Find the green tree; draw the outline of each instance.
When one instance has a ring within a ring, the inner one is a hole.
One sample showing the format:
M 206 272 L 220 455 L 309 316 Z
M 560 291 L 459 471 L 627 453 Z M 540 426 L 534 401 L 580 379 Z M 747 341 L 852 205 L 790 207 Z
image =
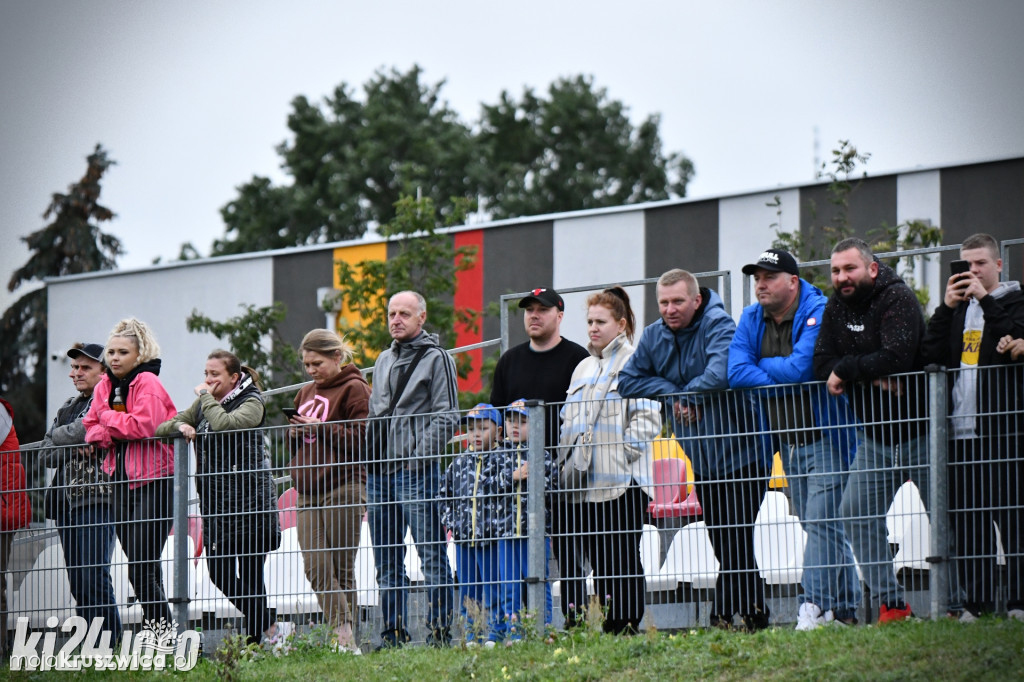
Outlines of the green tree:
M 356 323 L 350 323 L 342 319 L 341 328 L 355 348 L 357 365 L 372 365 L 378 354 L 392 342 L 387 323 L 388 295 L 403 290 L 415 290 L 425 297 L 429 311 L 427 329 L 439 335 L 442 348 L 454 345 L 456 326 L 476 330 L 480 312 L 454 306 L 451 301 L 455 290 L 457 272 L 471 268 L 475 260 L 476 247 L 455 248 L 450 235 L 439 233 L 433 200 L 403 197 L 396 203 L 394 219 L 380 228 L 381 234 L 393 242 L 396 248 L 386 260 L 367 260 L 352 264 L 342 261 L 336 263 L 341 287 L 333 300 L 324 303 L 329 307 L 346 309 L 355 315 Z M 460 224 L 474 205 L 468 199 L 454 199 L 444 224 L 449 226 Z M 457 359 L 462 375 L 467 371 L 468 357 Z
M 440 96 L 445 81 L 425 85 L 418 65 L 405 72 L 380 70 L 365 84 L 360 98 L 344 82 L 319 104 L 296 96 L 288 120 L 290 139 L 276 147 L 289 181 L 280 185 L 261 175 L 238 187 L 237 196 L 221 209 L 226 235 L 213 243 L 212 256 L 357 238 L 369 228 L 390 222 L 401 195 L 432 199 L 437 223 L 449 222 L 449 197 L 478 196 L 489 214 L 497 218 L 616 205 L 684 196 L 694 165 L 679 153 L 663 153 L 657 114 L 648 117 L 635 127 L 627 116 L 628 108 L 584 76 L 558 80 L 543 98 L 528 88 L 519 101 L 504 92 L 495 106 L 483 106 L 479 123 L 465 124 Z
M 650 115 L 635 129 L 627 115 L 628 109 L 621 101 L 610 99 L 605 88 L 596 88 L 590 76 L 559 79 L 548 88 L 548 98 L 538 96 L 528 87 L 518 101 L 504 91 L 496 105 L 484 105 L 479 136 L 483 161 L 479 171 L 480 195 L 486 200 L 486 209 L 496 218 L 501 218 L 622 205 L 684 196 L 694 170 L 692 162 L 680 153 L 664 154 L 659 131 L 660 116 Z
M 98 203 L 103 175 L 114 162 L 98 143 L 88 158 L 86 173 L 77 183 L 72 184 L 66 194 L 54 193 L 42 219 L 52 221 L 41 229 L 22 238 L 31 252 L 28 261 L 14 272 L 8 283 L 8 290 L 12 292 L 27 284 L 48 278 L 116 268 L 116 258 L 124 253 L 118 238 L 101 231 L 99 224 L 111 220 L 116 214 Z M 4 312 L 0 326 L 0 391 L 15 405 L 16 427 L 23 442 L 42 439 L 48 421 L 45 414 L 47 351 L 47 292 L 43 286 L 24 294 Z
M 186 320 L 187 330 L 196 333 L 210 333 L 226 344 L 227 348 L 245 364 L 254 369 L 260 374 L 265 389 L 272 385 L 288 385 L 301 382 L 305 378 L 301 372 L 301 361 L 297 351 L 281 337 L 278 328 L 285 321 L 286 311 L 284 304 L 277 302 L 270 306 L 241 305 L 242 314 L 223 321 L 216 321 L 194 309 Z M 291 405 L 293 395 L 276 395 L 271 398 L 270 405 L 278 408 Z M 280 414 L 279 410 L 272 410 L 270 414 Z
M 213 244 L 213 255 L 270 249 L 360 237 L 368 227 L 386 223 L 395 216 L 395 205 L 402 195 L 419 195 L 430 198 L 440 207 L 449 197 L 473 195 L 467 172 L 474 160 L 472 132 L 440 96 L 444 81 L 430 86 L 421 82 L 422 70 L 414 65 L 407 73 L 378 71 L 363 87 L 365 97 L 360 101 L 344 82 L 321 104 L 312 103 L 304 96 L 295 97 L 287 123 L 293 137 L 276 148 L 292 183 L 278 186 L 265 177 L 256 176 L 239 188 L 239 195 L 221 210 L 226 227 L 226 236 Z
M 870 159 L 870 153 L 861 153 L 847 140 L 839 140 L 830 162 L 823 162 L 818 177 L 829 179 L 827 194 L 832 213 L 830 223 L 812 226 L 806 236 L 798 228 L 790 233 L 781 229 L 783 207 L 779 195 L 766 205 L 776 209 L 777 221 L 770 226 L 776 228 L 776 238 L 771 246 L 791 251 L 802 262 L 828 259 L 835 244 L 855 234 L 850 219 L 850 197 L 867 175 L 862 169 L 859 179 L 854 176 Z M 942 230 L 924 220 L 910 220 L 903 224 L 891 226 L 885 223 L 868 229 L 863 237 L 876 253 L 923 248 L 942 244 Z M 913 272 L 917 255 L 884 260 L 887 264 L 894 268 L 915 293 L 923 308 L 927 307 L 929 296 L 927 288 L 917 285 Z M 825 266 L 803 270 L 803 276 L 823 291 L 832 292 L 831 279 Z M 817 208 L 811 201 L 808 210 L 817 218 Z

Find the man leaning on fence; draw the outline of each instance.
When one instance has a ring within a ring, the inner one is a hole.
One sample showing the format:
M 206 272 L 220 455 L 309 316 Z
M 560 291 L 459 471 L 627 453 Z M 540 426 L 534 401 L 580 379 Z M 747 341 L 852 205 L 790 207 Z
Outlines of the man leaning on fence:
M 661 319 L 645 328 L 634 353 L 619 375 L 619 392 L 625 398 L 663 396 L 673 432 L 692 462 L 697 481 L 696 486 L 709 536 L 720 564 L 710 624 L 729 628 L 737 615 L 747 630 L 763 629 L 769 625 L 769 612 L 764 600 L 764 582 L 758 573 L 753 544 L 753 525 L 767 486 L 768 458 L 752 437 L 753 417 L 738 395 L 722 391 L 728 387 L 728 352 L 736 327 L 717 292 L 699 286 L 695 277 L 685 270 L 673 269 L 660 276 L 656 289 Z
M 826 305 L 814 355 L 815 377 L 826 381 L 831 395 L 847 395 L 859 420 L 864 423 L 864 439 L 858 446 L 840 508 L 848 536 L 873 599 L 880 603 L 878 623 L 903 620 L 912 615 L 902 586 L 897 579 L 887 538 L 886 513 L 896 492 L 909 476 L 918 486 L 923 502 L 928 503 L 928 446 L 926 414 L 927 396 L 922 375 L 890 376 L 919 369 L 919 346 L 924 327 L 923 313 L 915 295 L 893 269 L 877 260 L 865 241 L 853 237 L 837 243 L 831 253 L 831 276 L 834 292 Z
M 813 380 L 813 353 L 827 299 L 818 288 L 800 278 L 796 259 L 784 250 L 768 249 L 754 263 L 743 266 L 743 274 L 753 276 L 758 303 L 744 309 L 729 351 L 729 386 L 742 389 L 788 384 L 785 388 L 760 390 L 750 394 L 757 399 L 762 422 L 783 459 L 795 510 L 807 535 L 804 557 L 797 630 L 812 630 L 833 619 L 841 624 L 855 624 L 861 590 L 851 550 L 845 536 L 839 510 L 848 465 L 855 443 L 845 398 L 830 395 L 823 384 L 808 386 L 791 385 Z
M 369 406 L 367 496 L 382 615 L 381 648 L 397 647 L 409 641 L 407 606 L 408 579 L 404 566 L 406 526 L 410 527 L 426 580 L 428 644 L 438 646 L 449 645 L 453 602 L 452 578 L 446 552 L 446 536 L 438 515 L 437 502 L 440 477 L 440 459 L 458 424 L 457 376 L 453 360 L 439 345 L 438 337 L 423 330 L 427 317 L 426 302 L 418 292 L 405 291 L 394 294 L 388 304 L 388 328 L 394 342 L 376 360 Z
M 997 548 L 994 524 L 998 527 L 1007 565 L 1007 609 L 1013 617 L 1024 620 L 1024 542 L 1024 510 L 1021 505 L 1020 486 L 1024 469 L 1019 455 L 1024 444 L 1024 366 L 998 350 L 1000 338 L 1024 336 L 1024 294 L 1018 281 L 999 281 L 1003 265 L 996 240 L 988 234 L 974 234 L 961 244 L 960 256 L 970 269 L 948 278 L 943 300 L 932 315 L 922 345 L 925 360 L 950 368 L 951 411 L 949 467 L 950 510 L 960 583 L 966 590 L 965 610 L 959 617 L 968 623 L 984 612 L 995 612 L 998 583 Z

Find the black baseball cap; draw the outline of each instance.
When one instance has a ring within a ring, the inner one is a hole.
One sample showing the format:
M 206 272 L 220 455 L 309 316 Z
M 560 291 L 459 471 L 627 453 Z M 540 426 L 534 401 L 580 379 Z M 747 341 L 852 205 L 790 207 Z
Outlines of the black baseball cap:
M 555 307 L 560 311 L 564 311 L 564 302 L 561 296 L 554 289 L 544 288 L 537 288 L 532 290 L 530 294 L 519 301 L 518 308 L 526 308 L 533 300 L 545 307 Z
M 785 250 L 779 249 L 768 249 L 761 254 L 756 263 L 748 264 L 741 269 L 744 275 L 753 275 L 757 269 L 761 269 L 776 272 L 785 272 L 789 274 L 799 276 L 799 270 L 797 262 L 793 256 Z
M 93 360 L 102 364 L 102 360 L 104 347 L 102 345 L 93 343 L 78 344 L 67 351 L 67 357 L 74 359 L 83 356 Z

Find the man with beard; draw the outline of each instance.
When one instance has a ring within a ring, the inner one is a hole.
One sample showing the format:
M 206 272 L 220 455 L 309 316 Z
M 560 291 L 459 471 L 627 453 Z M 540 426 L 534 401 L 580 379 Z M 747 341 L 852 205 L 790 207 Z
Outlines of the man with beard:
M 837 243 L 831 253 L 831 278 L 835 292 L 826 305 L 814 354 L 814 373 L 818 379 L 827 380 L 827 389 L 833 396 L 846 395 L 864 428 L 864 438 L 858 448 L 840 506 L 840 514 L 873 599 L 880 601 L 879 623 L 904 620 L 912 614 L 904 599 L 904 590 L 897 580 L 887 539 L 886 512 L 896 491 L 908 477 L 915 481 L 926 503 L 928 499 L 928 448 L 925 416 L 927 399 L 922 376 L 890 376 L 919 369 L 918 352 L 924 328 L 923 313 L 914 293 L 891 268 L 878 261 L 865 241 L 853 237 Z

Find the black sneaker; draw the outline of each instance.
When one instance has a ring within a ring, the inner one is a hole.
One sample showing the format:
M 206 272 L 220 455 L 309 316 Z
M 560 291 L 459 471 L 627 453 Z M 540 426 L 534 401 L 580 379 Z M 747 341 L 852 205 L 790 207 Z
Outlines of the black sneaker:
M 438 648 L 447 648 L 451 646 L 451 636 L 448 628 L 440 628 L 432 631 L 428 635 L 426 639 L 427 646 Z
M 770 614 L 766 611 L 750 614 L 746 614 L 742 616 L 744 627 L 746 631 L 751 633 L 766 629 L 770 626 Z
M 372 652 L 377 652 L 381 651 L 401 648 L 404 644 L 410 640 L 409 635 L 403 630 L 388 630 L 381 633 L 381 640 L 379 644 L 372 648 Z

